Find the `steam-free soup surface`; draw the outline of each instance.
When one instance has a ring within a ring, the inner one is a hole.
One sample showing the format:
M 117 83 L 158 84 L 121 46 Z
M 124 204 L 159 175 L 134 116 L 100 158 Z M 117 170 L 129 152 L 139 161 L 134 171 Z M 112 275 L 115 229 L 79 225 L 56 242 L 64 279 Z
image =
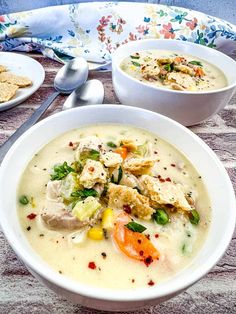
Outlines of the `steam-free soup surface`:
M 109 125 L 94 125 L 70 131 L 51 141 L 34 156 L 24 171 L 19 185 L 18 198 L 18 211 L 20 223 L 25 234 L 33 249 L 58 273 L 82 283 L 94 286 L 115 289 L 130 289 L 138 287 L 158 285 L 194 262 L 194 258 L 201 248 L 206 238 L 210 221 L 210 205 L 207 193 L 200 175 L 186 158 L 174 147 L 147 131 L 129 126 Z
M 141 51 L 135 52 L 125 58 L 121 63 L 121 69 L 128 74 L 142 82 L 149 84 L 153 86 L 182 91 L 195 91 L 214 90 L 227 86 L 227 80 L 224 74 L 217 66 L 197 57 L 179 52 L 160 50 L 145 50 Z

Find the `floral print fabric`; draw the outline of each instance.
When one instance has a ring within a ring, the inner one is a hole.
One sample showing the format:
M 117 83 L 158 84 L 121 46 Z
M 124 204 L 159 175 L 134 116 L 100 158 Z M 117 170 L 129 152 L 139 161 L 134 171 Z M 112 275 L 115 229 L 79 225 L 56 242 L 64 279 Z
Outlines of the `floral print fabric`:
M 221 50 L 230 55 L 236 50 L 236 26 L 220 19 L 187 9 L 156 4 L 152 4 L 124 2 L 95 2 L 91 3 L 82 3 L 46 8 L 0 16 L 0 51 L 39 51 L 51 58 L 63 61 L 76 56 L 84 56 L 87 60 L 97 63 L 102 63 L 110 60 L 113 51 L 120 45 L 130 41 L 148 38 L 154 38 L 175 39 L 192 42 Z

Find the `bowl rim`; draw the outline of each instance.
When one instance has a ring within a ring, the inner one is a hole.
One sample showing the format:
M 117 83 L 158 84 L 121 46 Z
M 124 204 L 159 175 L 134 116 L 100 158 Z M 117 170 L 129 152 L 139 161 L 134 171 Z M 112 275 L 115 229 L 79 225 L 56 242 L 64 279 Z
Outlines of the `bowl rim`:
M 131 41 L 120 46 L 115 51 L 112 56 L 112 68 L 116 66 L 116 71 L 121 75 L 134 82 L 142 87 L 150 88 L 151 90 L 155 91 L 170 92 L 168 93 L 187 95 L 202 95 L 220 93 L 232 89 L 236 87 L 236 81 L 224 87 L 213 90 L 205 91 L 182 91 L 169 89 L 156 86 L 146 83 L 142 82 L 123 71 L 117 61 L 115 60 L 120 51 L 124 49 L 128 46 L 132 46 L 136 44 L 142 46 L 142 43 L 173 42 L 173 45 L 178 42 L 180 44 L 184 46 L 186 45 L 194 48 L 197 46 L 204 51 L 209 51 L 210 48 L 216 55 L 227 60 L 235 65 L 235 71 L 236 69 L 236 62 L 232 58 L 221 52 L 212 48 L 208 47 L 198 44 L 190 42 L 172 39 L 142 39 L 135 41 Z M 201 59 L 215 66 L 215 65 L 201 57 L 198 58 Z M 222 71 L 226 78 L 228 80 L 226 74 Z M 155 48 L 161 50 L 165 49 Z M 173 49 L 173 51 L 179 51 L 177 50 Z M 142 49 L 145 50 L 150 50 L 148 49 Z M 125 58 L 123 56 L 122 60 Z
M 233 218 L 232 216 L 229 225 L 223 236 L 224 241 L 222 246 L 217 248 L 213 253 L 210 259 L 202 266 L 193 272 L 194 276 L 184 282 L 174 286 L 169 286 L 161 292 L 158 286 L 139 288 L 132 290 L 119 290 L 89 286 L 75 281 L 67 277 L 63 277 L 50 267 L 44 264 L 44 261 L 37 261 L 21 243 L 21 241 L 10 231 L 9 224 L 4 224 L 4 220 L 0 219 L 0 223 L 5 236 L 15 252 L 20 258 L 32 271 L 56 286 L 78 295 L 94 299 L 106 301 L 131 302 L 157 299 L 163 297 L 170 296 L 179 292 L 189 287 L 205 275 L 219 260 L 225 252 L 231 240 L 234 230 L 236 219 L 236 211 Z M 118 106 L 113 104 L 100 105 L 92 105 L 73 109 L 56 113 L 42 120 L 25 132 L 13 145 L 5 157 L 0 167 L 0 185 L 1 181 L 2 172 L 6 171 L 9 165 L 9 161 L 14 152 L 23 141 L 34 133 L 38 128 L 50 123 L 51 120 L 81 111 L 94 111 L 95 109 L 104 110 L 111 110 L 115 111 L 121 109 L 132 112 L 137 111 L 141 113 L 146 113 L 173 124 L 194 139 L 208 154 L 210 158 L 214 160 L 216 166 L 221 173 L 225 180 L 226 187 L 231 195 L 231 200 L 232 206 L 235 206 L 234 190 L 226 170 L 216 155 L 205 142 L 191 131 L 179 123 L 169 118 L 154 112 L 140 108 L 122 105 Z

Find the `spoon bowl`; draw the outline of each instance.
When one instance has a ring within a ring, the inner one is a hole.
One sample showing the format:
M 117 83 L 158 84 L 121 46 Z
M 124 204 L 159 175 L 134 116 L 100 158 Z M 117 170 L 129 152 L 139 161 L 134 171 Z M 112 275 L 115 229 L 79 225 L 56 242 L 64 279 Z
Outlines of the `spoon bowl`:
M 94 79 L 88 81 L 80 87 L 79 87 L 72 92 L 67 99 L 64 104 L 61 110 L 65 110 L 75 108 L 75 107 L 88 105 L 95 104 L 99 104 L 103 103 L 104 97 L 104 88 L 102 82 L 98 80 Z
M 83 58 L 81 57 L 77 57 L 70 61 L 61 68 L 58 72 L 55 78 L 54 83 L 54 87 L 59 93 L 68 94 L 78 87 L 83 85 L 86 81 L 88 77 L 88 74 L 89 70 L 87 61 Z

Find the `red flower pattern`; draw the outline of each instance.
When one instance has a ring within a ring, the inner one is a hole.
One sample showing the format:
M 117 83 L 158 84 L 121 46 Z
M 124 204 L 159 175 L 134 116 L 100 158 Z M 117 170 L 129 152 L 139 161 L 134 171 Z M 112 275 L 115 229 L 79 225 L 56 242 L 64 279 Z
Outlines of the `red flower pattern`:
M 0 16 L 0 23 L 3 22 L 5 22 L 4 16 Z
M 194 27 L 195 29 L 198 24 L 198 20 L 194 17 L 194 19 L 186 23 L 186 27 L 187 26 L 192 30 L 194 30 Z
M 166 26 L 164 23 L 163 28 L 164 29 L 160 30 L 160 34 L 163 34 L 165 39 L 174 39 L 175 37 L 174 29 L 172 28 L 172 24 L 170 23 L 169 22 Z

